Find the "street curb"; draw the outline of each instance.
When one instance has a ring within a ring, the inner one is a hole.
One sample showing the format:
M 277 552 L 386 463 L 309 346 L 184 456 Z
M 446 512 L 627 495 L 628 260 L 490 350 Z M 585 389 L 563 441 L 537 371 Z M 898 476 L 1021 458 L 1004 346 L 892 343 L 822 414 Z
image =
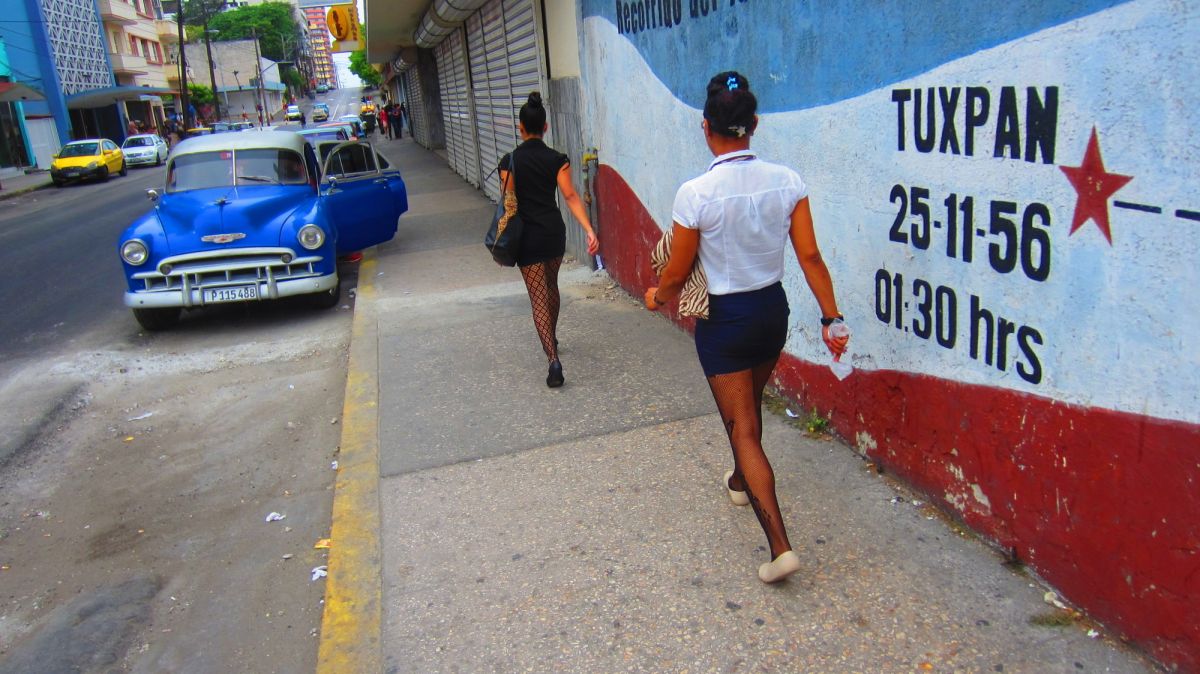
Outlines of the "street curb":
M 374 253 L 368 251 L 360 264 L 343 409 L 341 442 L 332 511 L 331 540 L 317 667 L 317 674 L 373 673 L 382 671 L 382 645 L 381 638 L 382 592 L 380 530 L 378 400 L 378 337 Z
M 3 190 L 0 190 L 0 201 L 7 199 L 12 198 L 35 191 L 47 188 L 52 186 L 52 182 L 47 182 L 47 183 Z

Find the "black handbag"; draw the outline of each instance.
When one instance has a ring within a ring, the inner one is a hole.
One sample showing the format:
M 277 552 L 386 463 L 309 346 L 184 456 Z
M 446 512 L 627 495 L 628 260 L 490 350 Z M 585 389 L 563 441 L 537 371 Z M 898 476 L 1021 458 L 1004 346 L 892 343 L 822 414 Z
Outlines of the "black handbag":
M 485 237 L 484 243 L 498 264 L 511 267 L 516 265 L 520 250 L 521 239 L 523 231 L 523 223 L 517 211 L 517 203 L 515 193 L 515 150 L 510 156 L 508 179 L 512 181 L 514 189 L 507 191 L 507 179 L 502 186 L 501 197 Z

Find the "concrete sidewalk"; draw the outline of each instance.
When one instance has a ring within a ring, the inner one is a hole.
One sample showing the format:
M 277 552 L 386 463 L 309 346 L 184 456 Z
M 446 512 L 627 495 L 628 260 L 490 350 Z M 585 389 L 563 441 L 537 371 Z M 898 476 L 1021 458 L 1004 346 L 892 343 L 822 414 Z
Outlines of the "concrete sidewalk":
M 560 332 L 566 386 L 551 391 L 520 275 L 492 264 L 481 242 L 493 205 L 437 156 L 406 139 L 375 143 L 403 171 L 411 202 L 396 239 L 368 255 L 358 291 L 320 666 L 322 672 L 741 672 L 1154 672 L 1147 660 L 1105 637 L 1101 628 L 1047 605 L 1044 587 L 886 477 L 839 440 L 810 435 L 777 404 L 765 417 L 764 444 L 773 462 L 785 521 L 804 567 L 784 584 L 765 586 L 755 572 L 769 554 L 752 511 L 731 505 L 720 481 L 732 458 L 688 335 L 614 286 L 604 273 L 564 264 Z
M 0 178 L 0 201 L 36 190 L 50 187 L 52 183 L 49 171 L 39 171 L 37 172 L 10 177 Z

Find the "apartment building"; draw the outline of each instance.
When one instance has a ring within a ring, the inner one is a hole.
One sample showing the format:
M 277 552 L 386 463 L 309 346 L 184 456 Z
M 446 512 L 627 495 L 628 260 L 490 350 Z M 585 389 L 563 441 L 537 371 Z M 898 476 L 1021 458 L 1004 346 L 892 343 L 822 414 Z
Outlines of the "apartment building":
M 124 117 L 148 129 L 162 127 L 165 116 L 160 95 L 171 92 L 167 72 L 176 68 L 167 62 L 167 52 L 163 44 L 164 35 L 178 35 L 171 30 L 172 24 L 162 19 L 161 9 L 154 0 L 97 0 L 110 64 L 117 88 L 126 90 L 126 94 L 117 100 L 123 108 Z M 139 94 L 134 88 L 146 89 Z
M 316 84 L 324 84 L 331 88 L 337 88 L 338 84 L 337 71 L 333 61 L 330 40 L 326 20 L 326 9 L 322 7 L 307 7 L 303 9 L 308 30 L 310 48 L 314 70 L 313 74 Z

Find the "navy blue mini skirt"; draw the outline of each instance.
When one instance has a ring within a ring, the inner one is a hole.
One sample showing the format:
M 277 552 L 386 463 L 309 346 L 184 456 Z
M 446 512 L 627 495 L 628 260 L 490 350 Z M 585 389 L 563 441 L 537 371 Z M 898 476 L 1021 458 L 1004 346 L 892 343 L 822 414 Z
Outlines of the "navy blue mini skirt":
M 696 348 L 702 368 L 707 377 L 741 371 L 779 357 L 787 337 L 789 309 L 785 292 L 780 282 L 764 288 L 747 292 L 709 296 L 709 318 L 696 320 L 695 338 Z

